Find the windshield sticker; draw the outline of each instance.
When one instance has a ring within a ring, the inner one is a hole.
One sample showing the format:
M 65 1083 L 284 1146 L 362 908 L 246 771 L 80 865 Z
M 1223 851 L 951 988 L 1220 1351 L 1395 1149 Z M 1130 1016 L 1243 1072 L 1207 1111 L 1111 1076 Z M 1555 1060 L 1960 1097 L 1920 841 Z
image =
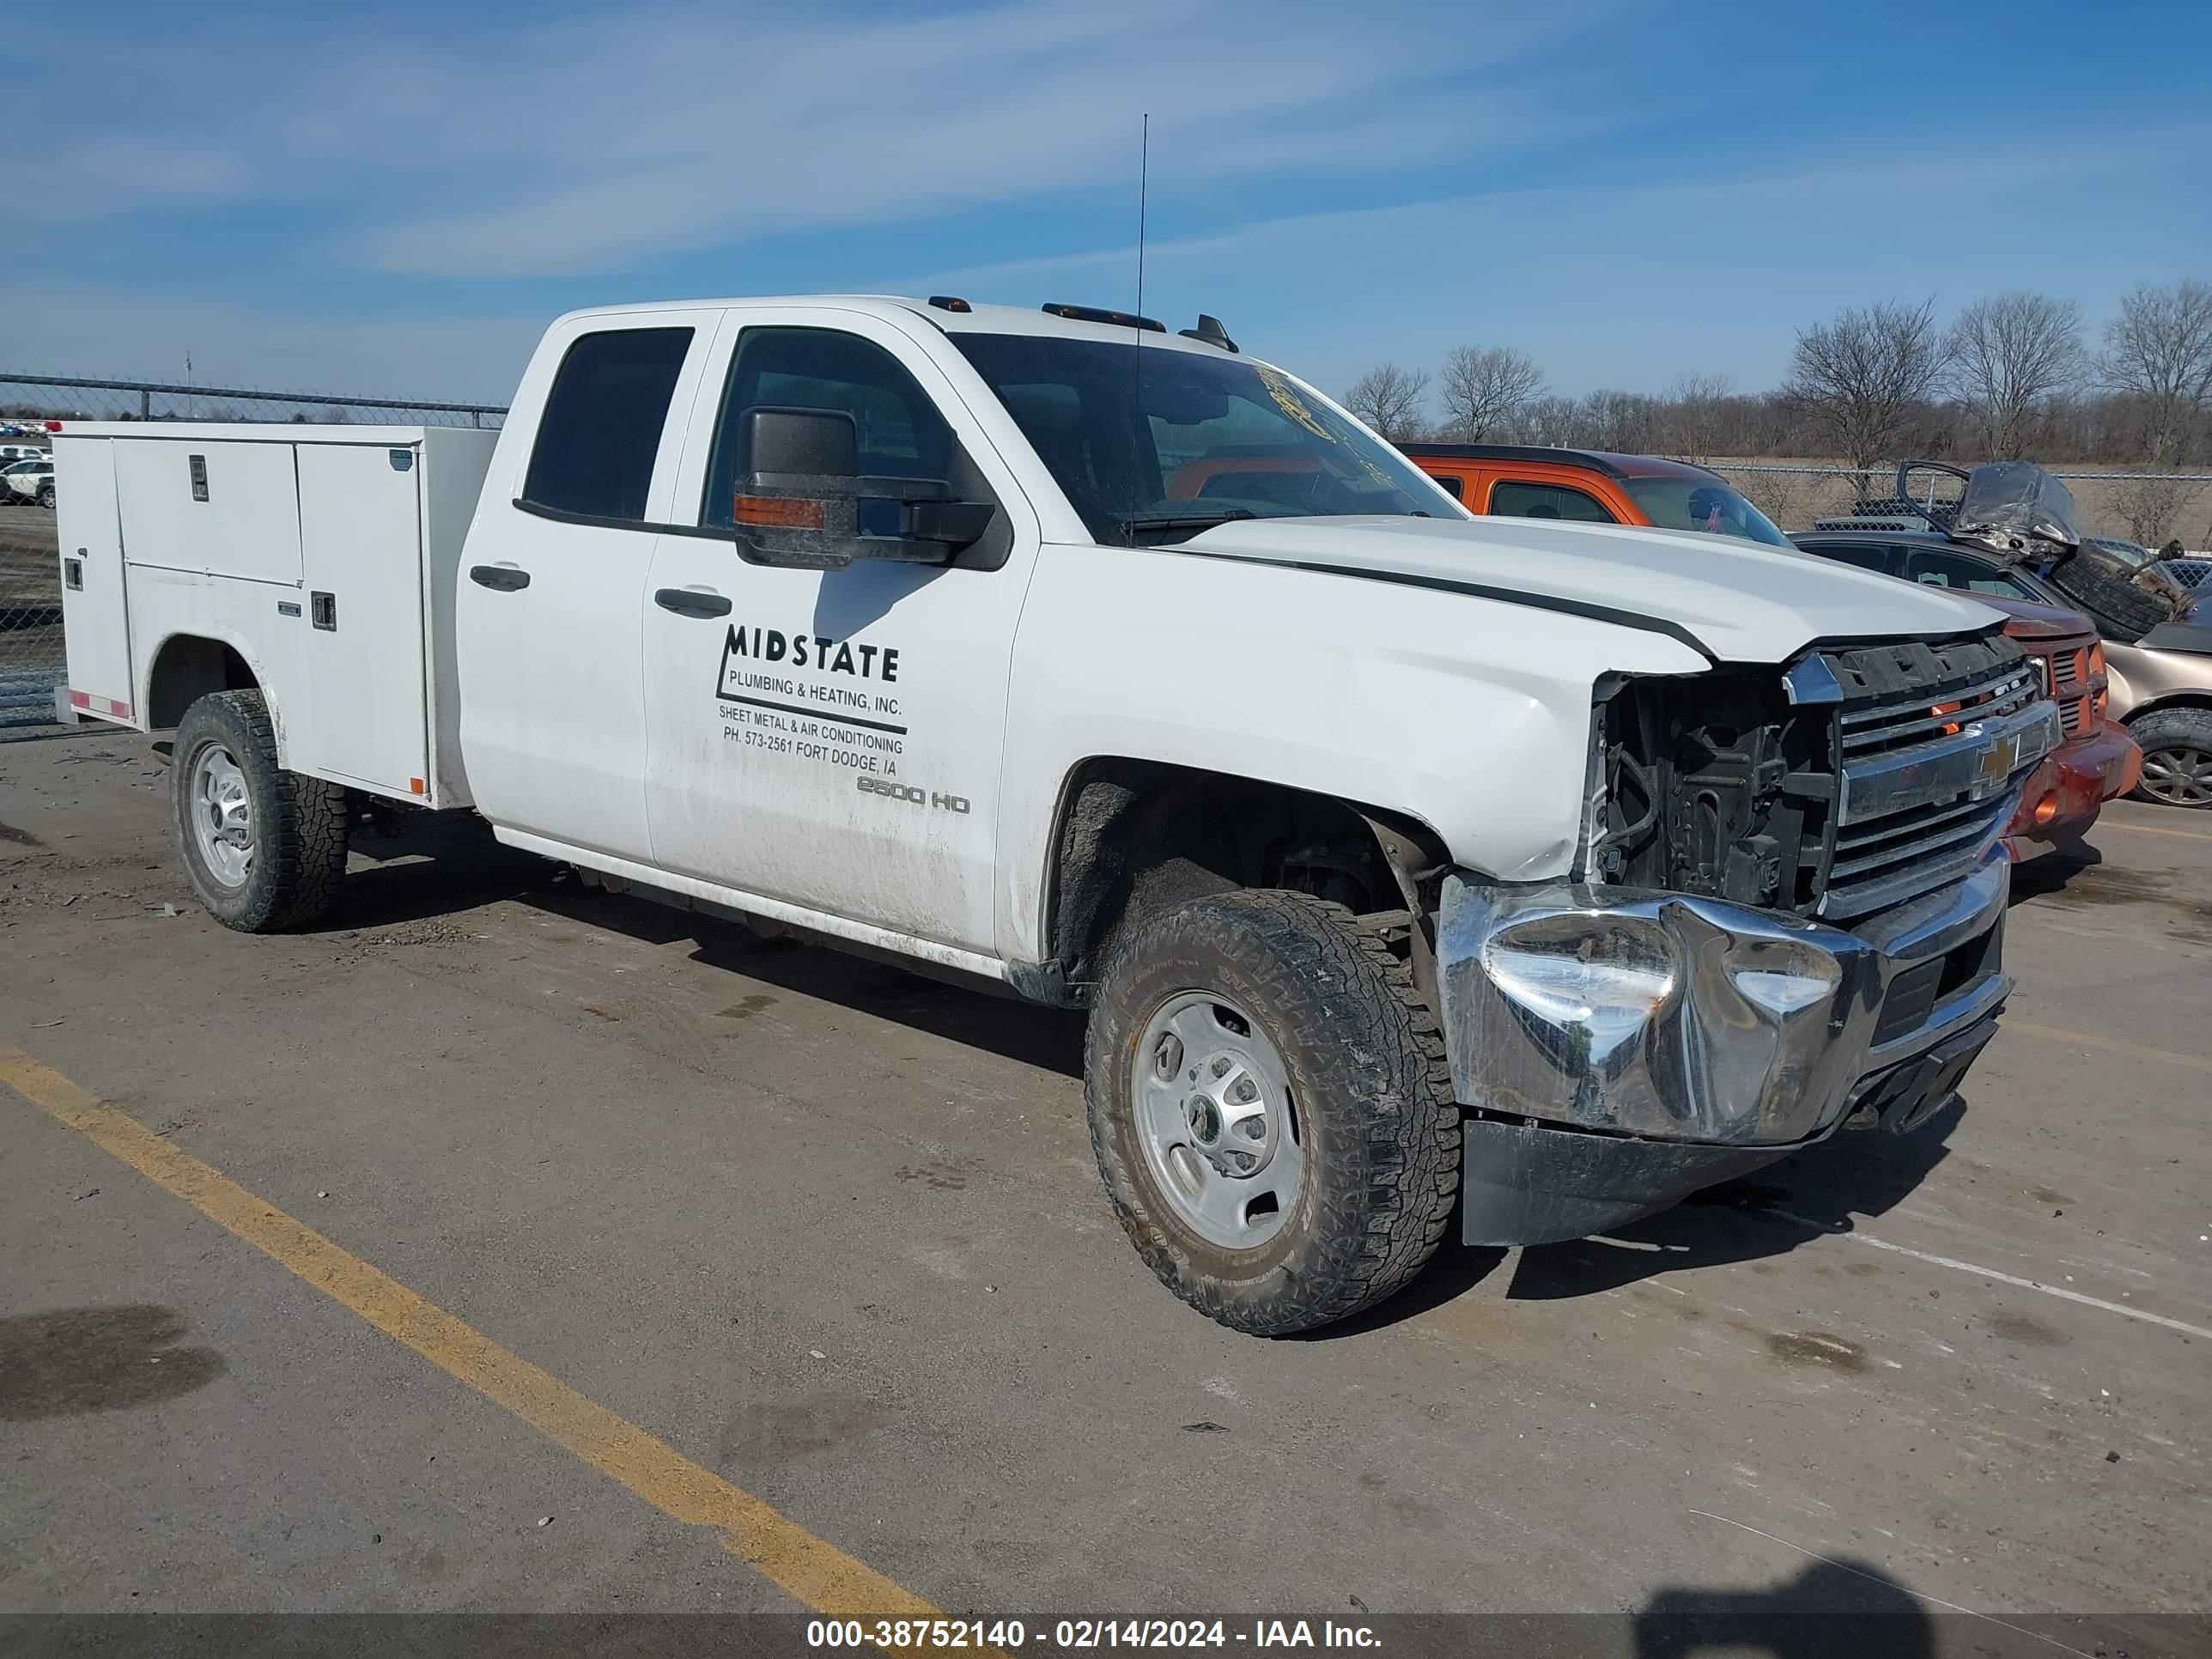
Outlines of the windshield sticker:
M 1324 427 L 1299 397 L 1296 390 L 1280 373 L 1256 362 L 1253 366 L 1279 409 L 1285 416 L 1346 453 L 1337 436 Z M 1348 451 L 1359 466 L 1380 488 L 1395 490 L 1399 488 L 1399 481 L 1394 478 L 1362 447 Z
M 1317 436 L 1334 445 L 1337 438 L 1321 424 L 1298 396 L 1295 389 L 1279 372 L 1262 364 L 1255 363 L 1252 366 L 1266 386 L 1272 399 L 1283 414 Z

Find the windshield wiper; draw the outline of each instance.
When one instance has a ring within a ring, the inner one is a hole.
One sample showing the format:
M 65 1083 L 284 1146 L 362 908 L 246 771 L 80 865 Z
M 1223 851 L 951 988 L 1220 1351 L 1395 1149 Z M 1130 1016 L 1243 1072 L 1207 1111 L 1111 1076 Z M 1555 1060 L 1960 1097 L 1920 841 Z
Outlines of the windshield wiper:
M 1133 515 L 1121 518 L 1116 524 L 1127 539 L 1140 532 L 1199 532 L 1228 522 L 1257 519 L 1260 515 L 1249 508 L 1231 507 L 1212 514 L 1179 515 Z

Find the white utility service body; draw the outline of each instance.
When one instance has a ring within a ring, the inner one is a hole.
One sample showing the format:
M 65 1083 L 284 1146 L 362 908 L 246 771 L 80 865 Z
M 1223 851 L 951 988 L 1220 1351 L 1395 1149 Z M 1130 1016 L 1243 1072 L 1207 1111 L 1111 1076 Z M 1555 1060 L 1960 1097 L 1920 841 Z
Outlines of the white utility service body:
M 562 317 L 533 356 L 500 431 L 69 423 L 57 439 L 72 701 L 85 713 L 143 728 L 179 720 L 191 696 L 244 689 L 264 702 L 284 773 L 432 807 L 474 807 L 504 840 L 655 895 L 969 972 L 1048 1001 L 1093 1005 L 1152 914 L 1229 890 L 1281 890 L 1378 921 L 1400 965 L 1378 968 L 1450 1054 L 1450 1143 L 1468 1146 L 1468 1238 L 1571 1237 L 1643 1212 L 1874 1113 L 1917 1120 L 1950 1095 L 2005 993 L 1992 942 L 2002 907 L 2002 800 L 2057 737 L 1984 608 L 1859 570 L 1723 537 L 1475 518 L 1319 393 L 1202 328 L 1179 337 L 1126 319 L 874 297 L 625 307 Z M 1146 1130 L 1154 1188 L 1116 1206 L 1164 1279 L 1216 1316 L 1258 1330 L 1338 1316 L 1383 1281 L 1285 1312 L 1279 1253 L 1316 1203 L 1288 1097 L 1304 1060 L 1255 1038 L 1223 1041 L 1258 1100 L 1285 1097 L 1258 1141 L 1283 1186 L 1272 1194 L 1196 1103 L 1194 1130 Z M 1162 1243 L 1131 1217 L 1181 1181 L 1194 1230 Z M 1880 1024 L 1887 985 L 1912 969 L 1914 1019 Z M 1927 720 L 1936 691 L 1965 698 L 1968 720 Z M 1245 1266 L 1188 1279 L 1209 1247 Z M 1262 1023 L 1224 991 L 1225 1030 Z M 1722 718 L 1669 709 L 1705 696 L 1728 701 Z
M 183 708 L 149 709 L 155 662 L 185 641 L 216 641 L 238 653 L 267 694 L 287 768 L 381 795 L 438 808 L 471 805 L 460 752 L 453 604 L 458 563 L 498 432 L 458 428 L 71 422 L 60 440 L 70 488 L 57 499 L 70 702 L 79 712 L 142 727 L 173 726 Z

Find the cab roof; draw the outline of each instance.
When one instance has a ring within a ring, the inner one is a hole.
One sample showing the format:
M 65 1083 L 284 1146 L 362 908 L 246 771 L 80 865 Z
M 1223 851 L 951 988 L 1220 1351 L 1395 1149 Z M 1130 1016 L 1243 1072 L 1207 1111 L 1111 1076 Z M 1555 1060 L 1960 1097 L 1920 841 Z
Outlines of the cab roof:
M 1616 479 L 1660 477 L 1719 478 L 1711 469 L 1694 464 L 1656 456 L 1554 447 L 1440 441 L 1402 443 L 1395 447 L 1411 458 L 1540 463 L 1578 468 Z
M 586 308 L 565 314 L 562 322 L 702 308 L 743 307 L 803 307 L 847 310 L 884 317 L 919 316 L 948 335 L 969 332 L 1036 336 L 1122 344 L 1138 342 L 1146 349 L 1170 350 L 1218 358 L 1228 355 L 1221 347 L 1172 332 L 1062 316 L 1038 308 L 961 301 L 957 310 L 908 296 L 873 295 L 799 295 L 685 299 Z

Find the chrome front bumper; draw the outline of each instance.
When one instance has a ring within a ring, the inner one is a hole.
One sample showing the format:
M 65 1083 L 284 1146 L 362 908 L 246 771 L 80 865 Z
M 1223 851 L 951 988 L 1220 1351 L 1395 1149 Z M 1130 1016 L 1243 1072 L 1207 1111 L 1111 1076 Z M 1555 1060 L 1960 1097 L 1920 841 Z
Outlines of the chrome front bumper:
M 1998 959 L 2010 868 L 2002 845 L 1992 845 L 1965 878 L 1847 932 L 1827 924 L 1698 896 L 1571 884 L 1504 886 L 1455 876 L 1445 882 L 1437 939 L 1437 979 L 1450 1067 L 1459 1100 L 1482 1114 L 1467 1125 L 1468 1242 L 1537 1243 L 1537 1237 L 1474 1237 L 1504 1231 L 1565 1238 L 1641 1213 L 1824 1137 L 1863 1107 L 1893 1125 L 1922 1121 L 1948 1098 L 2011 986 Z M 1484 1186 L 1542 1184 L 1532 1164 L 1564 1159 L 1591 1202 L 1541 1216 L 1480 1213 Z M 1635 1170 L 1675 1170 L 1658 1188 Z

